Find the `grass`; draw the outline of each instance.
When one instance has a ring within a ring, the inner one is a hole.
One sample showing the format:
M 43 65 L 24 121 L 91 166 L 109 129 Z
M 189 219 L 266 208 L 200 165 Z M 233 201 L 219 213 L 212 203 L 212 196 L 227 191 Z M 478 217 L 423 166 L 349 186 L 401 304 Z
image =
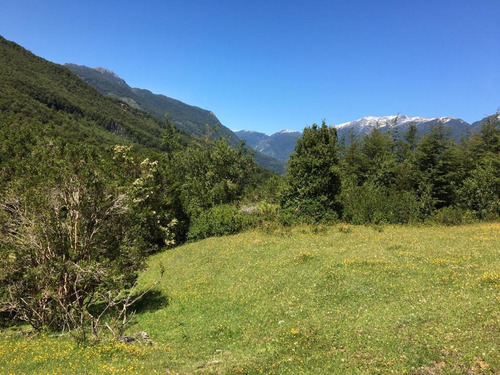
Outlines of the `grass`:
M 157 278 L 161 262 L 165 267 L 166 275 L 158 289 L 143 301 L 129 334 L 146 331 L 156 344 L 148 346 L 138 341 L 133 344 L 107 342 L 80 348 L 68 338 L 36 337 L 25 339 L 18 330 L 8 329 L 0 333 L 0 373 L 67 373 L 252 374 L 500 374 L 500 223 L 491 223 L 454 227 L 376 227 L 340 226 L 320 229 L 303 227 L 266 233 L 254 231 L 223 238 L 213 238 L 183 246 L 149 258 L 150 269 L 141 276 L 141 285 L 147 285 Z

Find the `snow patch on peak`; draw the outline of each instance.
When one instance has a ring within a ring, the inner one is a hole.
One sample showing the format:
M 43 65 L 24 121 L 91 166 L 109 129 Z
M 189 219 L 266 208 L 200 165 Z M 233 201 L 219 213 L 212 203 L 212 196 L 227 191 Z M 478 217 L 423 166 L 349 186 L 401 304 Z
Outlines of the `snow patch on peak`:
M 296 133 L 300 133 L 298 131 L 290 130 L 284 129 L 286 130 L 283 130 L 277 133 L 278 134 Z
M 413 117 L 405 115 L 391 115 L 387 116 L 376 117 L 372 116 L 367 116 L 354 121 L 344 123 L 337 125 L 332 125 L 340 131 L 345 131 L 347 130 L 355 132 L 357 134 L 364 134 L 369 133 L 372 129 L 377 128 L 382 130 L 386 130 L 392 128 L 406 129 L 409 125 L 413 124 L 417 126 L 422 126 L 425 124 L 426 127 L 439 122 L 448 126 L 463 126 L 468 124 L 462 120 L 451 117 L 435 117 L 431 118 L 419 116 Z
M 339 124 L 334 126 L 337 128 L 353 127 L 354 126 L 358 128 L 373 127 L 399 126 L 403 125 L 407 125 L 411 123 L 416 123 L 414 124 L 423 123 L 438 120 L 445 123 L 455 119 L 447 117 L 437 118 L 429 118 L 420 116 L 412 117 L 405 115 L 389 115 L 387 116 L 383 116 L 377 117 L 371 116 L 367 116 L 354 121 Z

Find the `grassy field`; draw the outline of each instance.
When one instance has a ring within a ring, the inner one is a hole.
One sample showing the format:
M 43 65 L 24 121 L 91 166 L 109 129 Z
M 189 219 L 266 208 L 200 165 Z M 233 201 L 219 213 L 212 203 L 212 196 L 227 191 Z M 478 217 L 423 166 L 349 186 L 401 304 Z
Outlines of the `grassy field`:
M 0 333 L 0 373 L 115 374 L 144 373 L 155 374 L 500 374 L 500 223 L 490 223 L 456 227 L 359 227 L 342 225 L 325 228 L 296 228 L 290 231 L 279 230 L 272 233 L 248 232 L 230 237 L 214 238 L 190 244 L 154 256 L 149 260 L 150 268 L 141 278 L 142 285 L 147 285 L 157 278 L 161 262 L 167 271 L 161 285 L 142 302 L 128 335 L 146 331 L 154 342 L 153 347 L 140 342 L 128 344 L 109 342 L 79 348 L 70 338 L 38 337 L 25 338 L 18 329 L 7 329 Z

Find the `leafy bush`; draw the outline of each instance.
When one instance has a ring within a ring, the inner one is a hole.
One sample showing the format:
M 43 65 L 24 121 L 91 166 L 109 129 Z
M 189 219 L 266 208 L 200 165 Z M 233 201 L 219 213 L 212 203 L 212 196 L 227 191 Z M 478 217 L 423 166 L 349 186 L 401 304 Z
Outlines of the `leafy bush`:
M 236 233 L 253 225 L 256 221 L 256 216 L 241 212 L 238 208 L 228 205 L 218 205 L 220 206 L 215 206 L 203 212 L 191 222 L 191 224 L 188 235 L 188 239 L 201 239 L 213 236 L 222 236 Z
M 484 219 L 494 217 L 500 215 L 500 200 L 496 192 L 500 186 L 500 182 L 496 175 L 498 166 L 487 165 L 481 166 L 472 171 L 469 177 L 464 180 L 461 187 L 457 192 L 459 207 L 463 209 L 472 211 L 478 219 Z
M 164 245 L 172 243 L 171 228 L 174 222 L 165 222 L 163 214 L 156 214 L 158 201 L 154 181 L 156 164 L 147 160 L 128 165 L 130 174 L 120 173 L 124 165 L 122 160 L 114 167 L 116 161 L 108 154 L 98 155 L 90 148 L 54 145 L 52 148 L 40 149 L 36 160 L 25 161 L 40 174 L 35 179 L 35 174 L 10 186 L 0 203 L 0 310 L 12 312 L 19 319 L 27 322 L 37 329 L 66 330 L 76 332 L 80 339 L 85 339 L 86 331 L 83 327 L 89 327 L 94 335 L 98 334 L 101 317 L 113 310 L 120 316 L 134 299 L 123 295 L 123 289 L 133 287 L 147 252 L 158 240 Z M 136 178 L 117 182 L 112 175 L 116 173 Z
M 209 138 L 202 138 L 199 143 L 192 146 L 181 152 L 176 153 L 172 162 L 172 168 L 175 169 L 181 193 L 181 197 L 186 212 L 191 218 L 199 216 L 205 211 L 215 206 L 233 203 L 241 198 L 246 188 L 253 184 L 252 177 L 255 173 L 256 167 L 252 157 L 242 145 L 235 149 L 229 145 L 227 140 L 222 138 L 212 142 Z
M 328 204 L 323 204 L 320 200 L 316 201 L 312 199 L 303 200 L 303 201 L 295 207 L 291 206 L 281 209 L 278 218 L 283 225 L 288 226 L 296 224 L 325 224 L 337 222 L 339 218 L 337 212 L 331 209 Z
M 389 223 L 398 224 L 409 223 L 419 221 L 420 214 L 419 207 L 419 203 L 415 195 L 407 191 L 392 192 L 385 188 L 377 187 L 369 183 L 367 183 L 362 186 L 350 187 L 345 189 L 341 195 L 341 200 L 343 207 L 343 219 L 353 224 L 372 224 Z
M 472 211 L 456 207 L 443 207 L 435 212 L 435 213 L 430 220 L 435 223 L 449 226 L 467 224 L 477 221 L 476 217 Z

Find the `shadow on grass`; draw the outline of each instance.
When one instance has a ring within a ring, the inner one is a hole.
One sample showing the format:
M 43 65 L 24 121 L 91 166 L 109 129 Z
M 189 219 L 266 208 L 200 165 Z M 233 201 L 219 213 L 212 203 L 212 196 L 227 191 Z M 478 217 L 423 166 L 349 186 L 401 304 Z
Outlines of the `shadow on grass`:
M 8 328 L 16 326 L 20 326 L 26 324 L 26 323 L 19 320 L 15 318 L 15 314 L 13 312 L 1 311 L 0 312 L 0 328 Z
M 133 311 L 137 314 L 141 314 L 147 312 L 153 312 L 160 309 L 167 307 L 169 304 L 169 298 L 160 291 L 156 290 L 151 290 L 146 292 L 143 296 L 132 305 L 128 307 L 127 311 Z M 100 312 L 106 309 L 106 303 L 102 302 L 98 302 L 93 304 L 89 307 L 89 311 L 92 315 L 96 316 L 100 314 Z M 109 309 L 104 315 L 104 317 L 108 317 L 114 315 L 118 309 L 120 311 L 123 305 L 120 303 L 116 308 L 117 310 Z M 138 296 L 132 295 L 132 300 Z
M 132 310 L 136 311 L 137 314 L 148 312 L 153 312 L 165 308 L 169 305 L 169 301 L 168 296 L 164 295 L 161 291 L 155 290 L 151 290 L 144 295 L 134 304 L 131 307 Z

